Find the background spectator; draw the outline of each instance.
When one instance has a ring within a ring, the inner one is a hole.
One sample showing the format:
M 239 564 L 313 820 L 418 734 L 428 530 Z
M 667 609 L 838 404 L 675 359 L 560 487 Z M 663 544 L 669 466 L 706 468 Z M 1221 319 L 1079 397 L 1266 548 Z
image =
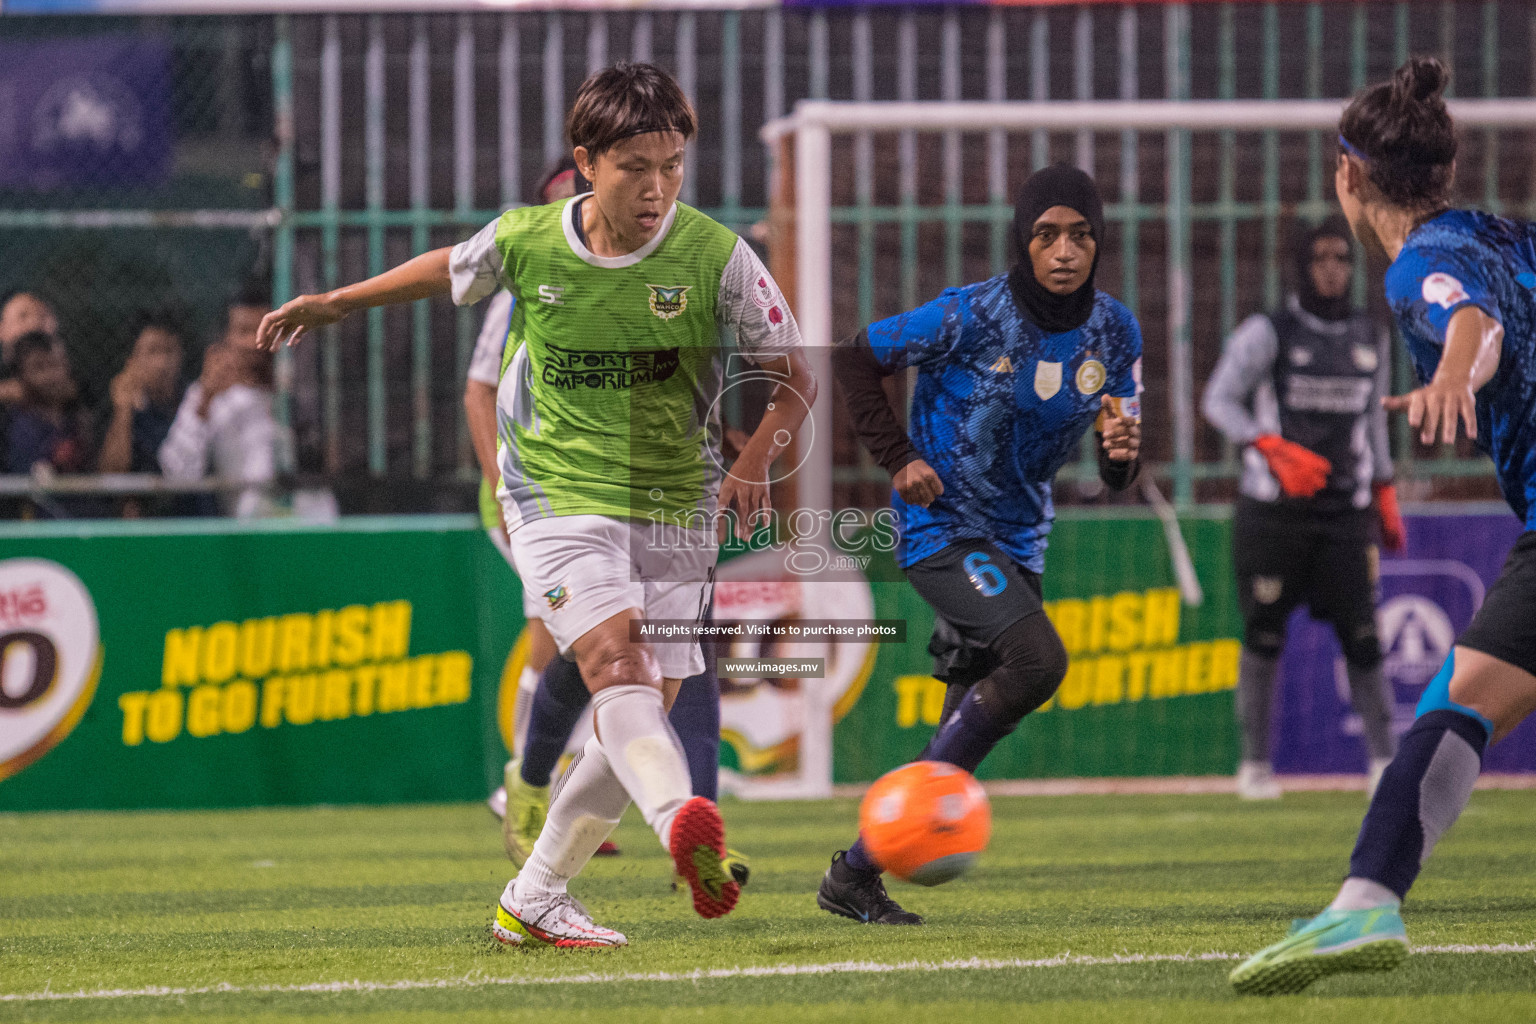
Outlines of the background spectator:
M 26 335 L 39 332 L 51 336 L 58 335 L 58 319 L 52 307 L 33 293 L 19 289 L 0 297 L 0 403 L 12 404 L 22 401 L 22 388 L 16 377 L 15 361 L 17 342 Z
M 8 410 L 4 445 L 4 472 L 13 474 L 78 473 L 88 469 L 90 446 L 88 418 L 77 402 L 78 391 L 63 345 L 51 335 L 38 330 L 21 336 L 12 349 L 20 400 Z M 100 501 L 86 497 L 37 497 L 6 505 L 7 514 L 24 518 L 55 518 L 92 516 L 100 513 Z
M 246 519 L 267 513 L 271 506 L 264 487 L 275 479 L 277 426 L 272 413 L 273 389 L 273 362 L 271 354 L 255 348 L 256 331 L 269 303 L 253 292 L 244 293 L 231 304 L 223 339 L 205 352 L 200 379 L 188 388 L 158 455 L 159 465 L 168 479 L 192 483 L 210 476 L 254 485 L 232 495 L 227 493 L 219 496 L 216 507 L 223 513 Z
M 30 473 L 39 464 L 45 464 L 56 472 L 81 472 L 87 465 L 88 433 L 75 402 L 78 392 L 64 348 L 52 335 L 37 331 L 22 336 L 14 345 L 13 356 L 21 399 L 10 414 L 4 467 L 8 473 Z
M 165 319 L 149 318 L 138 332 L 124 367 L 111 381 L 97 469 L 104 473 L 152 473 L 160 471 L 158 453 L 172 426 L 181 394 L 181 374 L 184 358 L 184 341 L 180 327 Z

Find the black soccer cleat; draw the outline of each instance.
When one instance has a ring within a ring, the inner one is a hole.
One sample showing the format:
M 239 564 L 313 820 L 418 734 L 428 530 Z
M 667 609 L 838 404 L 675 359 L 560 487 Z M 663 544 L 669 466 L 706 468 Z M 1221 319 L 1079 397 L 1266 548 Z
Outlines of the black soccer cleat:
M 907 911 L 889 897 L 878 872 L 858 872 L 844 862 L 845 852 L 837 850 L 817 892 L 817 903 L 824 910 L 865 924 L 904 925 L 921 925 L 925 921 L 920 915 Z

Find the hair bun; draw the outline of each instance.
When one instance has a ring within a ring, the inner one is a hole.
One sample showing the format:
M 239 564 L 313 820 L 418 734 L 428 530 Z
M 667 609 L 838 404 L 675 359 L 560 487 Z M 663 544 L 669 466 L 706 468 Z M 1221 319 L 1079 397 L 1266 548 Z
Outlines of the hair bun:
M 1399 108 L 1409 105 L 1437 104 L 1449 81 L 1449 71 L 1439 59 L 1431 56 L 1412 56 L 1394 72 L 1392 84 L 1392 105 Z

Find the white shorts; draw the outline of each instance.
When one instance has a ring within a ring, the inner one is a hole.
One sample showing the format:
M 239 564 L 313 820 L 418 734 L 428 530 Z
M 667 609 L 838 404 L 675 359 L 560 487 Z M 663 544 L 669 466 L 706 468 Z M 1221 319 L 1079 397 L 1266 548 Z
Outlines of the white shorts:
M 485 531 L 492 542 L 516 573 L 516 567 L 513 562 L 506 532 L 498 528 Z M 525 620 L 542 619 L 541 604 L 525 584 L 522 588 L 522 601 Z
M 540 614 L 562 654 L 594 626 L 627 609 L 639 609 L 646 620 L 701 620 L 706 607 L 718 550 L 713 534 L 595 515 L 572 515 L 526 520 L 510 537 L 512 560 L 527 594 L 542 602 Z M 652 648 L 664 677 L 682 679 L 703 672 L 703 659 L 697 640 L 653 643 Z

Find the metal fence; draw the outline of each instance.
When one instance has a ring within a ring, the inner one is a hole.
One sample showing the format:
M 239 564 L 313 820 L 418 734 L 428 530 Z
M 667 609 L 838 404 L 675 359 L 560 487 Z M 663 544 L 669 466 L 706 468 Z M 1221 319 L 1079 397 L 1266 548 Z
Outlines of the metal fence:
M 1344 96 L 1416 51 L 1450 57 L 1458 96 L 1531 96 L 1536 7 L 1491 0 L 1478 3 L 1266 3 L 1028 8 L 941 6 L 721 11 L 616 11 L 71 21 L 5 18 L 24 34 L 157 33 L 169 40 L 176 107 L 173 172 L 157 189 L 33 193 L 0 208 L 0 285 L 31 283 L 50 265 L 60 293 L 85 295 L 65 318 L 77 351 L 106 375 L 124 347 L 112 325 L 152 294 L 180 298 L 211 327 L 220 296 L 254 265 L 269 267 L 275 298 L 355 280 L 430 246 L 454 242 L 526 196 L 543 168 L 563 151 L 562 114 L 587 71 L 621 57 L 657 60 L 675 73 L 701 109 L 684 199 L 745 234 L 766 215 L 772 160 L 757 131 L 799 100 L 1312 98 Z M 1287 222 L 1327 212 L 1331 147 L 1324 132 L 1224 131 L 1188 137 L 1189 154 L 1171 153 L 1162 133 L 1025 132 L 997 150 L 912 134 L 848 144 L 836 163 L 833 219 L 847 252 L 835 285 L 849 299 L 835 326 L 840 331 L 928 298 L 944 286 L 996 272 L 1005 263 L 1009 188 L 1046 160 L 1065 159 L 1094 169 L 1106 189 L 1113 235 L 1100 281 L 1140 314 L 1148 334 L 1149 456 L 1166 462 L 1172 449 L 1163 331 L 1164 274 L 1185 271 L 1196 279 L 1191 317 L 1196 387 L 1213 366 L 1222 337 L 1246 313 L 1277 303 L 1283 289 Z M 458 400 L 478 312 L 428 302 L 353 318 L 297 351 L 280 376 L 293 465 L 341 484 L 346 508 L 464 508 L 476 473 Z M 1499 131 L 1466 138 L 1458 199 L 1518 214 L 1532 211 L 1532 133 Z M 1219 494 L 1237 467 L 1217 436 L 1195 424 L 1191 498 Z M 1406 472 L 1425 481 L 1465 474 L 1484 487 L 1487 463 L 1418 449 L 1399 433 L 1397 451 Z M 1189 204 L 1169 208 L 1169 166 L 1189 168 Z M 1168 231 L 1186 233 L 1189 266 L 1169 266 Z M 850 448 L 840 479 L 850 488 L 872 478 Z M 115 273 L 86 270 L 106 252 L 118 253 Z

